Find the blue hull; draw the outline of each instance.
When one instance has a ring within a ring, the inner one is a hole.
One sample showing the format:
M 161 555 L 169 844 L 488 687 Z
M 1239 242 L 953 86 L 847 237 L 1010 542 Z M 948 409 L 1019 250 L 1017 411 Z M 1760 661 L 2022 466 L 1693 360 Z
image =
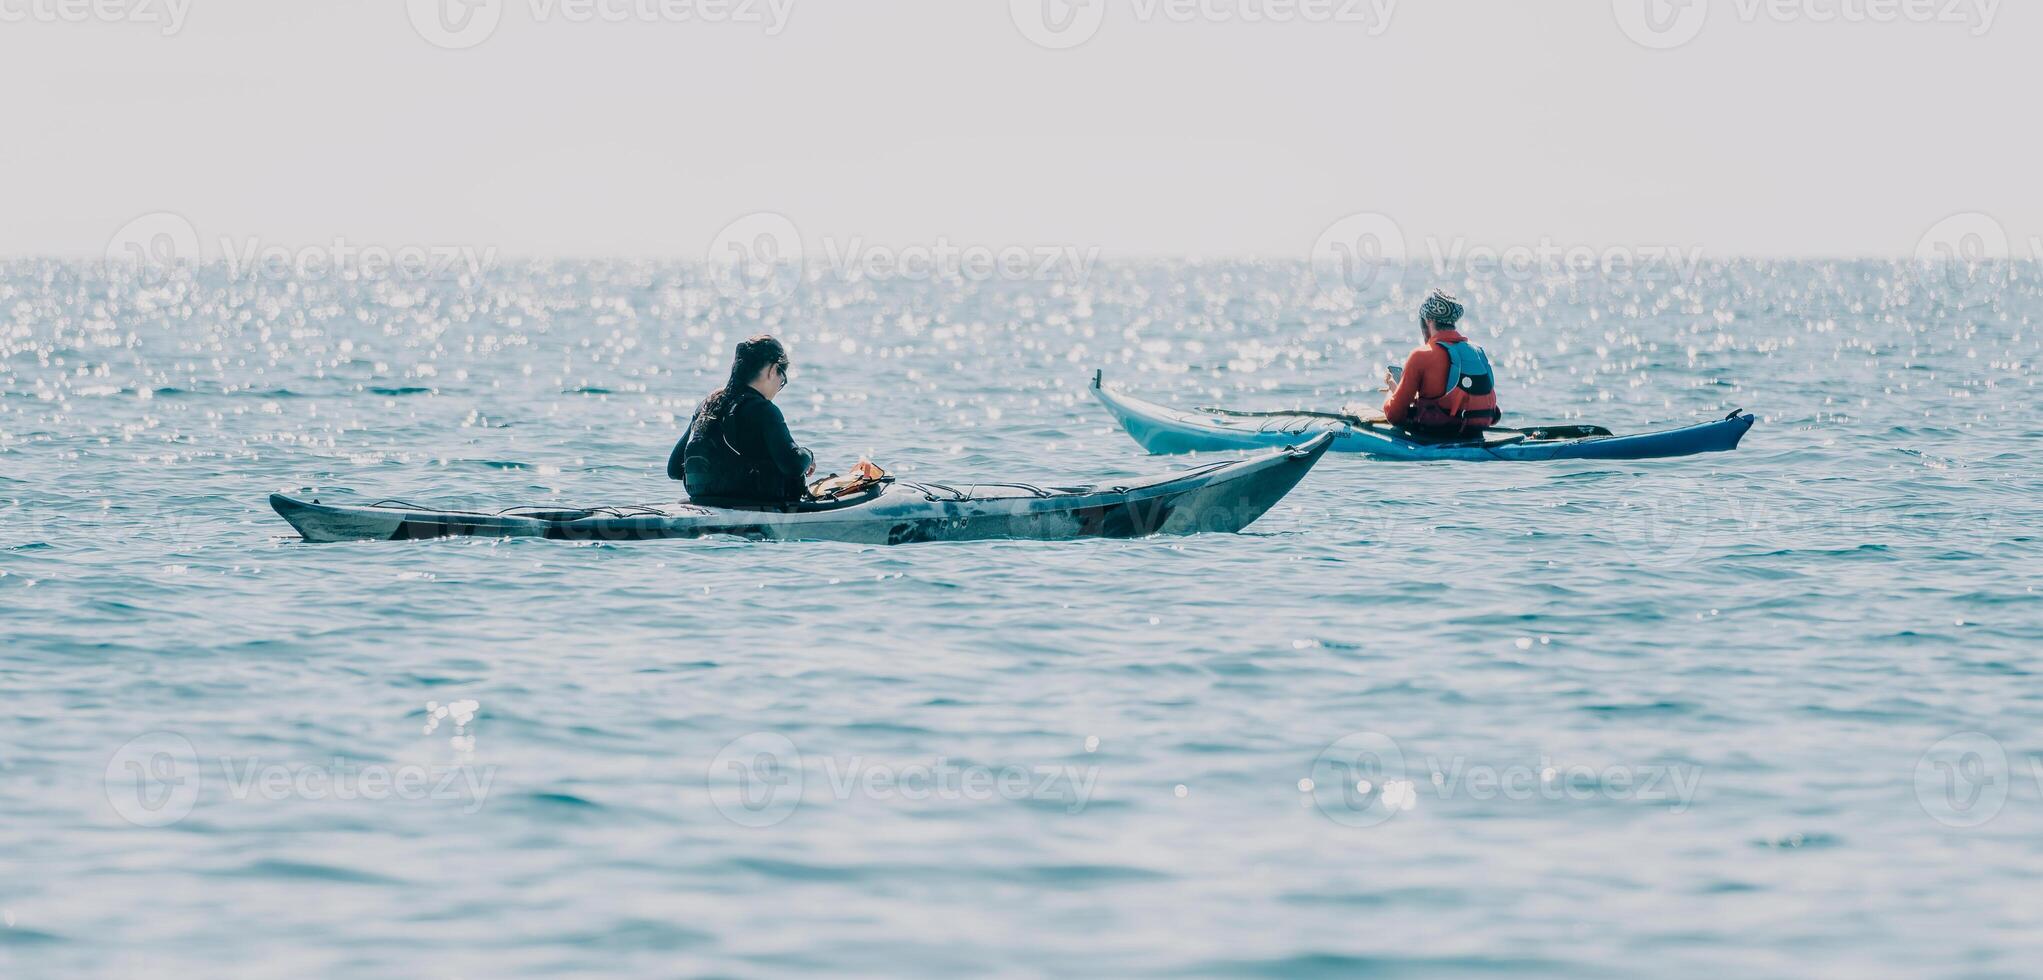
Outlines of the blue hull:
M 1267 448 L 1294 444 L 1323 432 L 1335 436 L 1330 451 L 1360 453 L 1382 458 L 1408 460 L 1537 461 L 1569 459 L 1622 460 L 1665 458 L 1734 450 L 1756 421 L 1756 416 L 1739 412 L 1721 420 L 1676 429 L 1633 435 L 1543 440 L 1503 437 L 1481 444 L 1431 445 L 1402 438 L 1392 430 L 1312 414 L 1239 416 L 1203 411 L 1171 409 L 1105 388 L 1097 373 L 1092 391 L 1137 442 L 1154 454 Z

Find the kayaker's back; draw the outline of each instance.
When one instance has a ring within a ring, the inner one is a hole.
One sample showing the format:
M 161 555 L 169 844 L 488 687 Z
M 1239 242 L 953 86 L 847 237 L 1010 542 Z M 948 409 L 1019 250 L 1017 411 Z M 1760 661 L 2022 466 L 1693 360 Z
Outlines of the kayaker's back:
M 1477 434 L 1501 421 L 1502 415 L 1495 389 L 1495 377 L 1486 354 L 1459 332 L 1458 325 L 1466 309 L 1452 296 L 1436 289 L 1423 304 L 1420 313 L 1423 344 L 1408 357 L 1401 376 L 1392 383 L 1393 392 L 1381 408 L 1384 419 L 1394 425 L 1402 426 L 1423 437 L 1459 437 Z
M 699 407 L 682 439 L 671 453 L 667 469 L 669 478 L 683 480 L 691 498 L 767 502 L 799 500 L 803 494 L 802 469 L 798 464 L 790 473 L 777 458 L 791 451 L 798 460 L 803 451 L 793 445 L 783 416 L 772 402 L 750 389 L 741 390 L 719 417 L 713 417 L 709 400 Z

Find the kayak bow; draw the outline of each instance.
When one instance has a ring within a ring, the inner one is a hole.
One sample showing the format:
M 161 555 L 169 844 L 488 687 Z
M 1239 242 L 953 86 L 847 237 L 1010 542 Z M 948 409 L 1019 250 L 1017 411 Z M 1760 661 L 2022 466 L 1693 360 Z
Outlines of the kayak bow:
M 1493 430 L 1480 439 L 1441 444 L 1412 439 L 1393 427 L 1343 415 L 1314 412 L 1243 413 L 1209 409 L 1179 410 L 1146 401 L 1104 387 L 1102 373 L 1096 371 L 1091 390 L 1136 441 L 1153 454 L 1265 448 L 1326 434 L 1334 439 L 1330 450 L 1404 460 L 1503 460 L 1536 461 L 1567 459 L 1628 460 L 1675 457 L 1736 449 L 1757 418 L 1738 410 L 1720 420 L 1664 431 L 1618 436 L 1593 427 L 1566 426 L 1521 430 Z
M 846 500 L 817 504 L 729 507 L 681 503 L 575 509 L 528 507 L 489 513 L 439 510 L 392 500 L 368 506 L 342 506 L 273 493 L 270 505 L 310 542 L 419 539 L 456 536 L 533 537 L 580 541 L 618 541 L 727 535 L 756 540 L 823 540 L 876 544 L 1009 538 L 1045 540 L 1240 531 L 1270 509 L 1303 478 L 1334 442 L 1331 435 L 1315 435 L 1267 454 L 1102 486 L 1048 489 L 1025 484 L 950 485 L 891 481 Z

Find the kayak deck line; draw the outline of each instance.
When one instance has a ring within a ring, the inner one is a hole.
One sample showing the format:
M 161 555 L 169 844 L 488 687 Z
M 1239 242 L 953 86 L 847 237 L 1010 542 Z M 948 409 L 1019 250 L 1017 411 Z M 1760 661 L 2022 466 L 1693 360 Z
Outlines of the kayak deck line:
M 1130 396 L 1104 385 L 1103 372 L 1096 369 L 1090 389 L 1127 432 L 1148 451 L 1159 454 L 1261 448 L 1315 435 L 1333 436 L 1331 450 L 1399 460 L 1538 461 L 1569 459 L 1624 460 L 1668 458 L 1734 450 L 1758 418 L 1738 409 L 1721 419 L 1673 429 L 1619 436 L 1599 426 L 1563 425 L 1491 430 L 1478 440 L 1445 443 L 1414 438 L 1392 426 L 1343 414 L 1319 412 L 1244 412 L 1204 409 L 1178 410 Z
M 392 498 L 364 506 L 330 504 L 279 493 L 270 495 L 270 506 L 309 542 L 475 537 L 530 537 L 578 541 L 617 541 L 732 536 L 755 540 L 816 540 L 871 544 L 1000 539 L 1057 540 L 1240 531 L 1276 505 L 1330 449 L 1334 437 L 1323 433 L 1254 457 L 1222 461 L 1105 486 L 1048 488 L 1026 483 L 949 484 L 890 481 L 843 502 L 722 508 L 689 501 L 582 508 L 534 506 L 506 508 L 497 512 L 438 509 Z

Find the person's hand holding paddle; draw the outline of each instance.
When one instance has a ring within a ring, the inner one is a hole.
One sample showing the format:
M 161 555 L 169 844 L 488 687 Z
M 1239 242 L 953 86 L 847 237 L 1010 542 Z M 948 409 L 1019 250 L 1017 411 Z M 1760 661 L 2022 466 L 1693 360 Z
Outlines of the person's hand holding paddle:
M 1342 414 L 1352 417 L 1366 424 L 1383 422 L 1385 418 L 1379 408 L 1360 402 L 1352 402 L 1343 406 Z

